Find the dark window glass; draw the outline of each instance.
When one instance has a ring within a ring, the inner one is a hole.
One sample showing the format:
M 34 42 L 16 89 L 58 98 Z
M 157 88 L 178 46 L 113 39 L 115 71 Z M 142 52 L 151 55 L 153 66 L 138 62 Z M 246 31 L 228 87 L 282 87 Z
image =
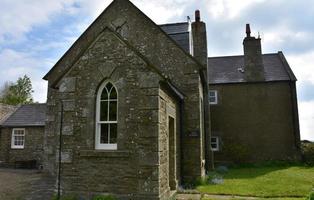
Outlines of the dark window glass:
M 101 101 L 100 104 L 101 102 L 100 117 L 100 121 L 108 121 L 108 101 Z
M 115 88 L 114 87 L 111 89 L 110 96 L 111 101 L 112 100 L 116 100 L 117 98 L 117 93 Z
M 108 97 L 108 92 L 106 88 L 104 88 L 101 95 L 101 100 L 108 100 L 109 96 Z
M 117 121 L 117 101 L 110 101 L 109 106 L 109 121 Z
M 109 138 L 108 130 L 109 126 L 108 124 L 101 124 L 101 129 L 100 134 L 101 132 L 100 139 L 100 143 L 103 144 L 108 144 Z
M 110 143 L 114 143 L 113 144 L 117 143 L 117 125 L 115 122 L 114 124 L 110 124 Z
M 106 89 L 107 87 L 108 93 L 112 88 L 113 86 L 110 82 L 106 84 Z

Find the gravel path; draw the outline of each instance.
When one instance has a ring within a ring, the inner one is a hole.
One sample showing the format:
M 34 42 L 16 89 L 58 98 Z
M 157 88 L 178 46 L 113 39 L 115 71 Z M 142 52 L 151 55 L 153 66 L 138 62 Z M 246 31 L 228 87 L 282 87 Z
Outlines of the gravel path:
M 52 178 L 47 175 L 36 170 L 26 170 L 4 169 L 0 169 L 0 200 L 50 200 L 53 194 L 54 182 Z

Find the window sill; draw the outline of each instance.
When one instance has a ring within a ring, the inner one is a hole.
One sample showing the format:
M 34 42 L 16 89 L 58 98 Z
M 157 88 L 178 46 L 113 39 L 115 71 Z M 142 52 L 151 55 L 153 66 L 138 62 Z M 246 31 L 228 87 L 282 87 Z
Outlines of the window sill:
M 111 158 L 125 158 L 130 156 L 130 152 L 129 151 L 113 150 L 82 150 L 79 152 L 79 156 L 82 157 L 94 157 Z
M 11 147 L 12 150 L 24 150 L 24 147 Z

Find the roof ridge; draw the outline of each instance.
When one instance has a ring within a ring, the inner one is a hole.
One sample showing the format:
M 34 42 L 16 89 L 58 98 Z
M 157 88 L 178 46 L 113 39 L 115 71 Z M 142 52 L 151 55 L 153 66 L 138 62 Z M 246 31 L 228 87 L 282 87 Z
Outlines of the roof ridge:
M 244 55 L 230 55 L 228 56 L 218 56 L 208 57 L 208 59 L 221 58 L 227 58 L 240 57 L 244 57 Z M 262 54 L 262 56 L 274 55 L 278 55 L 278 53 L 264 53 L 266 54 Z
M 189 22 L 178 22 L 174 23 L 170 23 L 160 24 L 156 24 L 159 26 L 165 26 L 176 25 L 185 24 L 189 24 Z

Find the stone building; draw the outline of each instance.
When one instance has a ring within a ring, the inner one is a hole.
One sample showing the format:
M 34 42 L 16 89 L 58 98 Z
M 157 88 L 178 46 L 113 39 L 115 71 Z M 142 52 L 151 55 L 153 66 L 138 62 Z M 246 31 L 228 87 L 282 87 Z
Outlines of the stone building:
M 280 148 L 273 158 L 271 152 L 262 149 L 258 152 L 252 150 L 251 155 L 261 153 L 260 160 L 280 158 L 276 155 L 296 155 L 298 150 L 298 126 L 294 76 L 281 53 L 261 56 L 260 41 L 248 35 L 244 42 L 245 56 L 232 57 L 231 62 L 229 57 L 217 58 L 208 58 L 205 22 L 201 22 L 199 10 L 195 14 L 195 21 L 171 24 L 157 25 L 128 0 L 114 0 L 80 37 L 48 73 L 43 78 L 48 81 L 48 92 L 44 147 L 44 168 L 56 176 L 56 181 L 60 181 L 63 194 L 75 194 L 87 200 L 96 194 L 113 194 L 120 199 L 168 199 L 177 190 L 178 186 L 203 177 L 212 164 L 213 154 L 221 161 L 232 156 L 224 154 L 228 139 L 236 136 L 235 141 L 244 141 L 239 147 L 263 141 Z M 274 115 L 274 108 L 283 115 L 293 113 L 292 117 L 272 116 L 267 119 L 266 115 Z M 245 121 L 236 128 L 237 117 Z M 274 80 L 268 77 L 268 68 Z M 215 101 L 217 105 L 211 105 L 212 113 L 209 104 Z M 266 128 L 259 133 L 256 128 Z M 219 82 L 219 81 L 237 80 L 234 82 Z M 245 157 L 243 161 L 249 161 L 251 157 Z M 257 103 L 263 97 L 265 102 Z M 254 111 L 256 115 L 250 113 L 250 108 Z M 257 141 L 249 141 L 253 137 Z M 277 105 L 281 100 L 283 105 Z M 57 179 L 59 172 L 61 179 Z
M 244 52 L 244 56 L 209 57 L 208 62 L 209 90 L 211 109 L 211 124 L 212 136 L 211 141 L 214 148 L 214 158 L 215 162 L 229 163 L 230 162 L 253 162 L 275 160 L 295 160 L 300 158 L 300 139 L 298 115 L 296 89 L 296 78 L 288 64 L 282 52 L 270 54 L 262 54 L 261 43 L 261 39 L 250 36 L 250 26 L 247 24 L 247 35 L 243 42 Z
M 46 106 L 45 104 L 29 104 L 20 106 L 3 121 L 1 125 L 0 146 L 0 164 L 4 166 L 36 168 L 42 165 L 43 159 L 43 146 Z
M 205 140 L 209 134 L 209 126 L 204 123 L 207 118 L 207 54 L 205 25 L 198 16 L 192 27 L 194 31 L 193 38 L 189 34 L 172 32 L 177 27 L 158 26 L 128 0 L 115 0 L 91 25 L 47 74 L 44 79 L 48 80 L 47 116 L 45 137 L 46 167 L 53 175 L 58 173 L 58 164 L 57 160 L 60 128 L 62 131 L 61 166 L 61 183 L 63 194 L 76 194 L 87 199 L 98 193 L 111 193 L 122 199 L 168 199 L 183 181 L 192 181 L 205 175 L 205 153 Z M 188 40 L 189 53 L 175 41 L 180 38 L 193 39 L 193 47 Z M 61 115 L 63 119 L 60 127 Z

